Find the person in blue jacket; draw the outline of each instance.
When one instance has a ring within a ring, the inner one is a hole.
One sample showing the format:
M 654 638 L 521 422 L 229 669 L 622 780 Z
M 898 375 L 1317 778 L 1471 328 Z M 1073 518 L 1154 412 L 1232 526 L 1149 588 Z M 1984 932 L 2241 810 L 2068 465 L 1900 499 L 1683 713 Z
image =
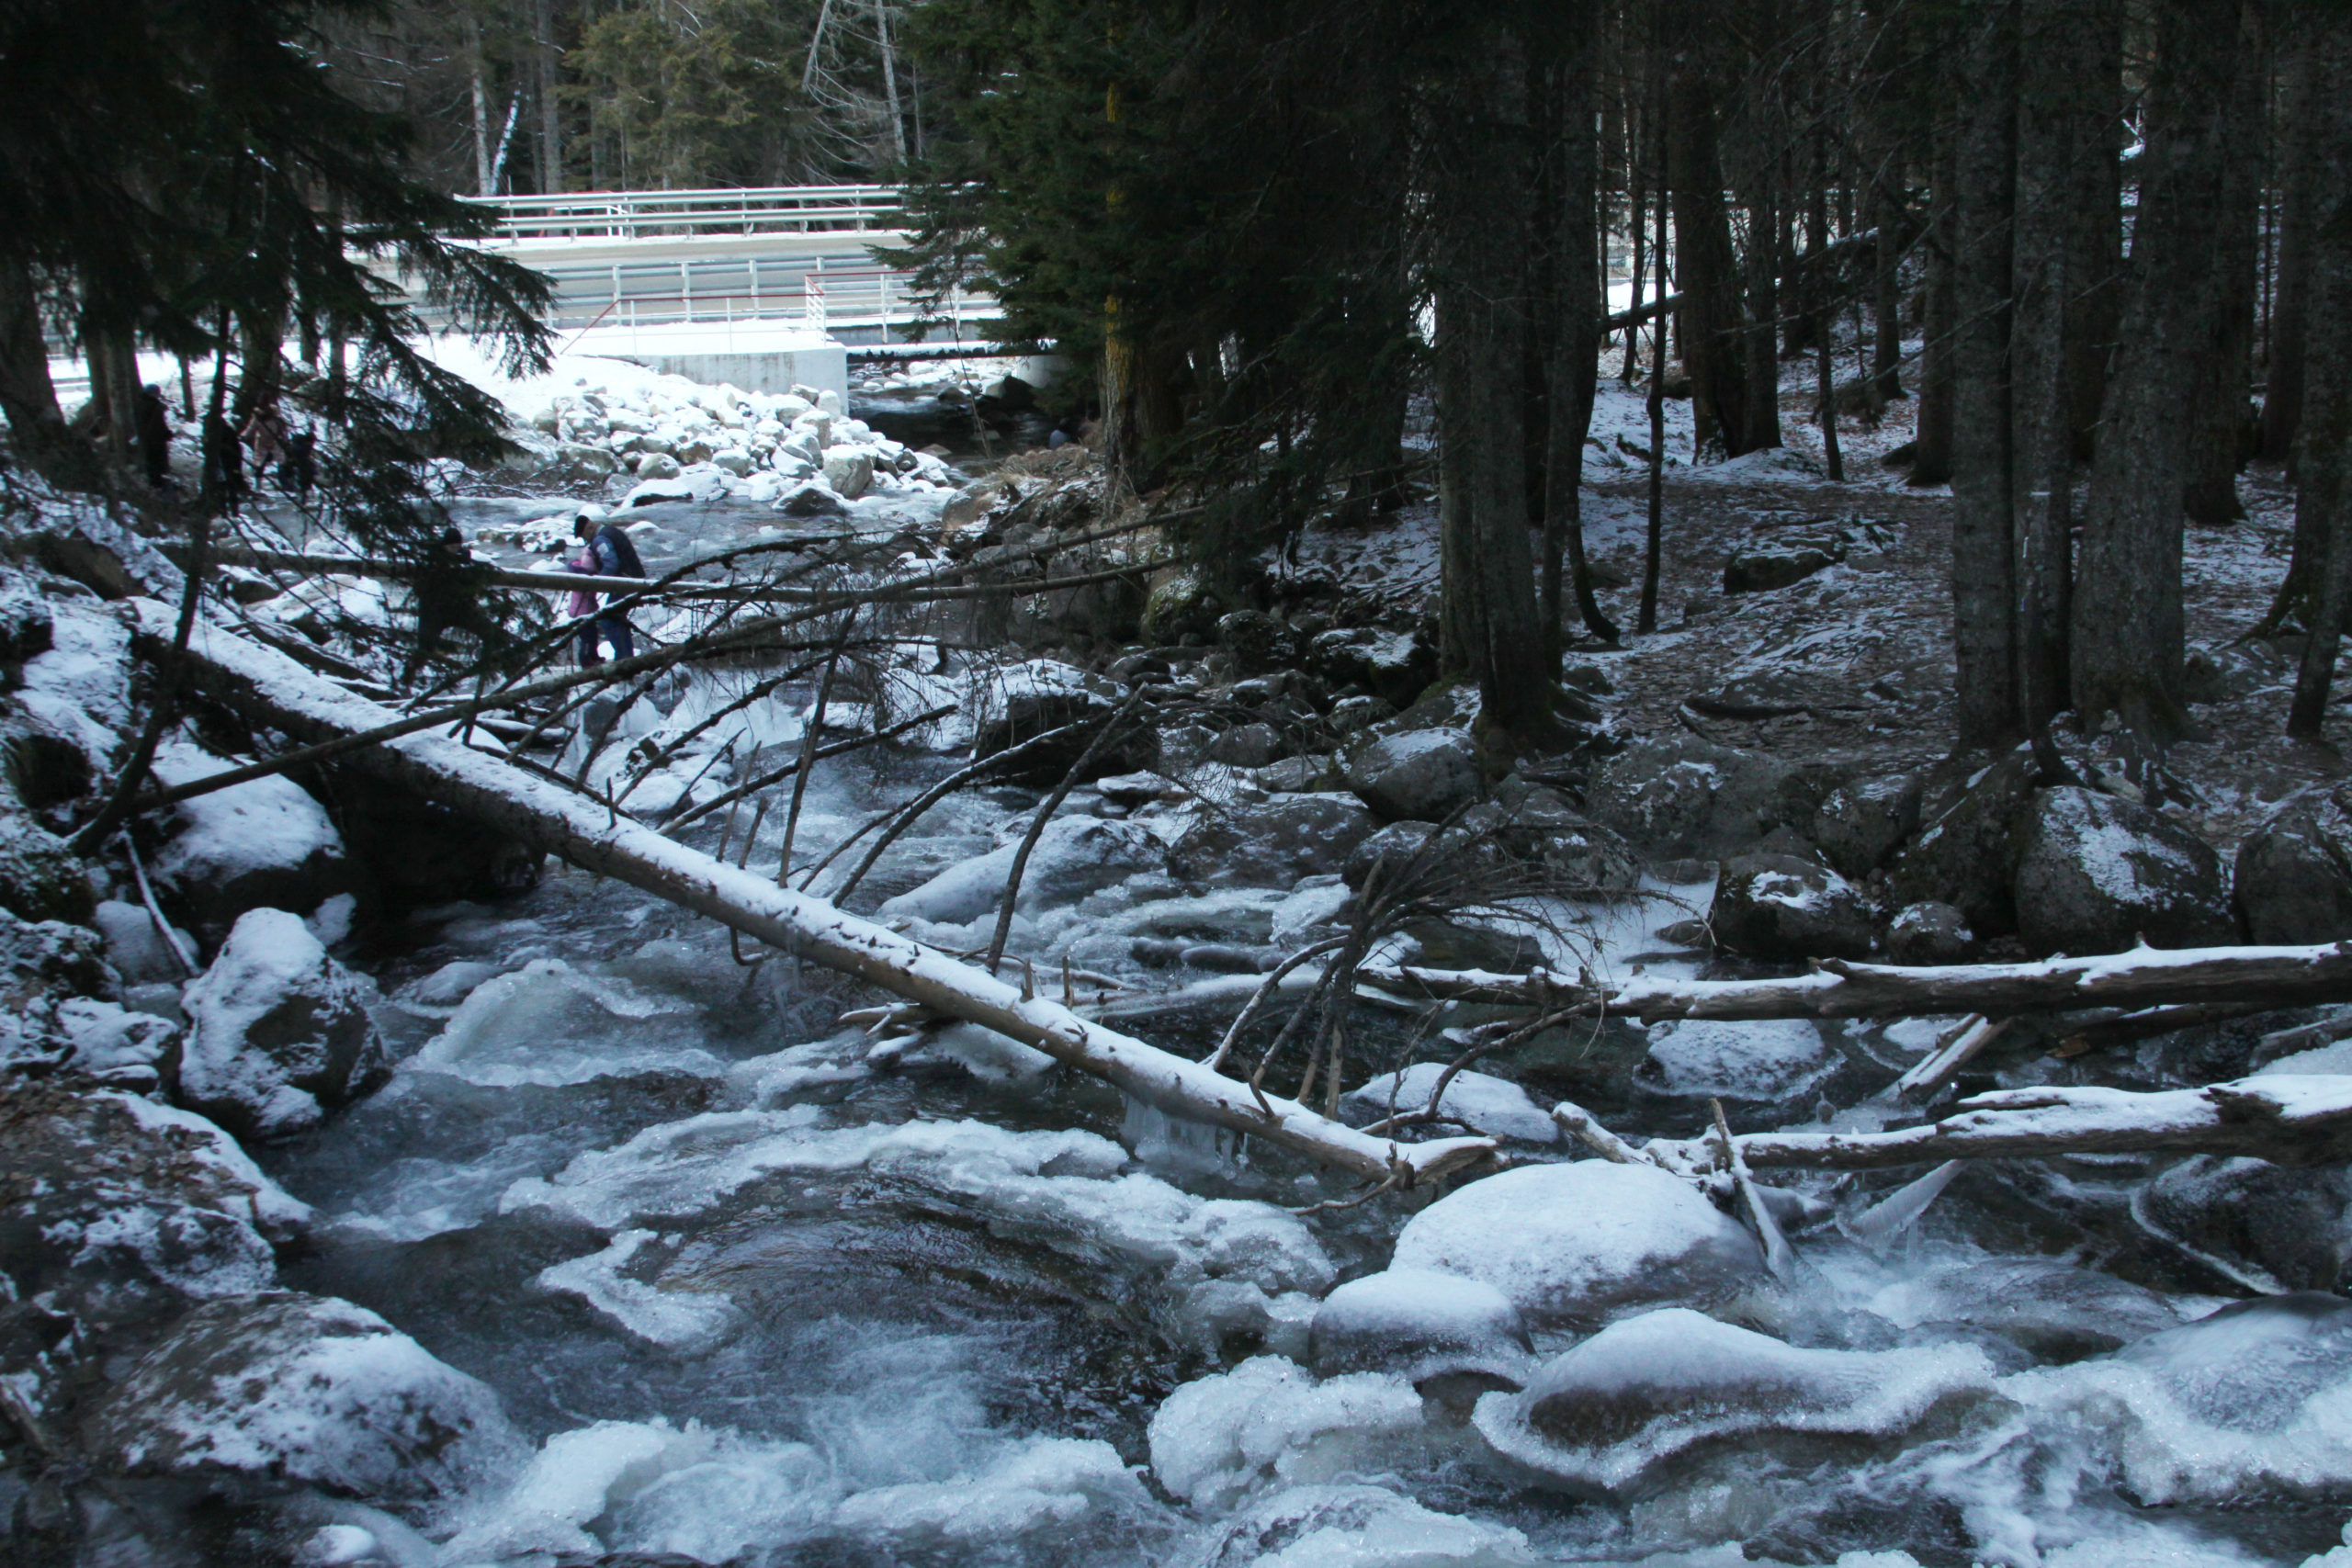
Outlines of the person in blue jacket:
M 583 511 L 575 521 L 575 536 L 582 542 L 584 557 L 593 562 L 594 574 L 644 579 L 646 572 L 627 532 Z M 633 653 L 633 632 L 626 612 L 594 616 L 582 622 L 579 636 L 580 662 L 583 668 L 600 662 L 599 641 L 609 644 L 614 659 L 628 659 Z

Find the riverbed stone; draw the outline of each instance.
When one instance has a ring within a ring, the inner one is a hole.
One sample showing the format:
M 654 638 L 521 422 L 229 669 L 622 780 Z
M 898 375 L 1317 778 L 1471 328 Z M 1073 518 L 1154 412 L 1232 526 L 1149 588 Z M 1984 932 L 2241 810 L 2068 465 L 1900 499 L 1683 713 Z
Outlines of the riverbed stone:
M 2020 826 L 2014 893 L 2020 936 L 2031 953 L 2105 953 L 2126 951 L 2143 939 L 2154 946 L 2174 948 L 2226 944 L 2238 940 L 2223 871 L 2217 852 L 2188 830 L 2143 807 L 2079 786 L 2061 786 L 2036 794 Z
M 2018 751 L 1994 759 L 1961 759 L 1932 771 L 1923 782 L 1919 833 L 1888 867 L 1888 890 L 1896 904 L 1939 901 L 1958 908 L 1978 936 L 2005 936 L 2017 931 L 2017 909 L 2012 885 L 2018 831 L 2033 795 L 2035 765 L 2030 756 Z
M 244 1138 L 271 1138 L 297 1134 L 317 1124 L 324 1113 L 377 1088 L 390 1076 L 390 1063 L 368 1007 L 372 987 L 333 959 L 301 919 L 283 910 L 256 909 L 239 919 L 208 972 L 188 985 L 184 998 L 190 1026 L 180 1067 L 179 1099 Z
M 2233 895 L 2251 942 L 2263 944 L 2324 943 L 2352 937 L 2352 817 L 2335 795 L 2312 790 L 2287 800 L 2242 841 L 2235 859 Z
M 1485 1281 L 1507 1297 L 1532 1326 L 1591 1327 L 1619 1316 L 1671 1303 L 1713 1304 L 1750 1289 L 1765 1278 L 1762 1255 L 1749 1234 L 1689 1183 L 1656 1168 L 1588 1159 L 1569 1163 L 1523 1167 L 1470 1182 L 1412 1217 L 1399 1235 L 1390 1267 L 1435 1270 Z
M 212 944 L 223 939 L 240 916 L 252 908 L 267 908 L 308 913 L 331 897 L 361 891 L 361 880 L 339 832 L 322 805 L 288 778 L 270 775 L 178 803 L 166 824 L 167 839 L 153 852 L 149 869 L 160 899 L 169 911 Z M 185 783 L 229 765 L 180 744 L 159 753 L 156 771 L 165 784 Z
M 1789 960 L 1820 957 L 1862 958 L 1870 954 L 1875 936 L 1868 905 L 1857 889 L 1828 867 L 1795 855 L 1768 852 L 1739 855 L 1724 863 L 1708 919 L 1718 945 L 1752 957 Z
M 1849 879 L 1863 878 L 1884 863 L 1899 845 L 1918 829 L 1921 790 L 1920 781 L 1912 774 L 1851 780 L 1832 792 L 1812 817 L 1808 834 L 1833 867 Z
M 1924 901 L 1904 907 L 1890 922 L 1885 938 L 1889 957 L 1894 964 L 1911 965 L 1936 965 L 1965 963 L 1974 956 L 1977 943 L 1964 914 L 1953 905 L 1936 901 Z
M 1475 749 L 1467 732 L 1452 729 L 1429 729 L 1384 737 L 1351 753 L 1345 764 L 1348 785 L 1384 820 L 1440 821 L 1476 800 L 1481 785 Z
M 1335 792 L 1278 795 L 1263 801 L 1233 803 L 1204 814 L 1176 845 L 1170 859 L 1179 874 L 1196 880 L 1262 886 L 1287 886 L 1306 876 L 1324 874 L 1349 863 L 1351 853 L 1375 831 L 1378 819 L 1351 795 Z
M 96 903 L 85 862 L 61 840 L 21 813 L 0 808 L 0 907 L 29 921 L 57 920 L 85 925 L 93 917 Z
M 2229 1285 L 2271 1293 L 2299 1290 L 2340 1291 L 2352 1282 L 2352 1173 L 2337 1168 L 2288 1168 L 2252 1158 L 2198 1155 L 2180 1160 L 2150 1181 L 2135 1195 L 2131 1213 L 2143 1227 L 2188 1255 L 2193 1281 L 2212 1286 L 2206 1270 L 2217 1270 Z
M 1351 1280 L 1334 1289 L 1318 1306 L 1310 1329 L 1309 1363 L 1324 1377 L 1363 1371 L 1394 1371 L 1419 1384 L 1436 1377 L 1474 1377 L 1490 1387 L 1521 1387 L 1532 1361 L 1529 1335 L 1516 1306 L 1494 1285 L 1457 1275 L 1407 1269 L 1392 1269 Z
M 1798 761 L 1721 746 L 1694 736 L 1670 736 L 1636 742 L 1596 766 L 1586 803 L 1595 819 L 1650 853 L 1675 856 L 1716 856 L 1741 850 L 1778 826 L 1806 823 L 1843 776 L 1836 763 L 1818 759 Z
M 193 1480 L 236 1495 L 305 1483 L 346 1495 L 413 1503 L 458 1493 L 522 1450 L 490 1388 L 435 1358 L 373 1312 L 342 1300 L 268 1290 L 197 1305 L 93 1410 L 84 1428 L 89 1447 L 130 1476 Z

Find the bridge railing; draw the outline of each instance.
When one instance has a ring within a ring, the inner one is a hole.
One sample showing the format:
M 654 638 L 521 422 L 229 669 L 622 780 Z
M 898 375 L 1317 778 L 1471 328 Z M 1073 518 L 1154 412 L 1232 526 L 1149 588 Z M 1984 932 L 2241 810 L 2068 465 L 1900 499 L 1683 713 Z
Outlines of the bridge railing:
M 899 187 L 875 184 L 737 189 L 595 192 L 465 199 L 499 213 L 499 237 L 510 240 L 575 238 L 636 239 L 695 234 L 854 231 L 894 229 L 901 220 L 904 196 Z

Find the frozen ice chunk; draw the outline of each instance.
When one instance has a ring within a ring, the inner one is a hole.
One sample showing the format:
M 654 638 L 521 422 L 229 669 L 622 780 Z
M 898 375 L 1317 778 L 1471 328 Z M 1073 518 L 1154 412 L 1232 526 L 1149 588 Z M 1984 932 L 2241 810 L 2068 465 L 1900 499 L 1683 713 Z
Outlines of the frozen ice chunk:
M 1531 1348 L 1520 1314 L 1504 1294 L 1487 1282 L 1426 1270 L 1394 1269 L 1349 1281 L 1333 1291 L 1317 1309 L 1312 1325 L 1310 1357 L 1315 1368 L 1325 1375 L 1368 1371 L 1395 1371 L 1416 1382 L 1445 1374 L 1483 1373 L 1493 1386 L 1521 1387 L 1531 1366 Z
M 1870 1310 L 1907 1330 L 1929 1324 L 1956 1324 L 1986 1329 L 2046 1360 L 2065 1361 L 2110 1351 L 2132 1340 L 2178 1325 L 2177 1316 L 2165 1299 L 2148 1289 L 2089 1269 L 2042 1258 L 1980 1258 L 1947 1265 L 1881 1291 L 1869 1301 Z
M 1026 912 L 1071 903 L 1136 873 L 1166 867 L 1166 849 L 1148 826 L 1134 821 L 1064 816 L 1047 823 L 1026 863 L 1016 908 Z M 920 886 L 886 902 L 879 912 L 885 919 L 909 915 L 936 924 L 961 925 L 995 911 L 1018 852 L 1018 840 L 947 869 Z
M 1018 1539 L 1042 1529 L 1073 1527 L 1100 1512 L 1149 1507 L 1150 1496 L 1109 1443 L 1101 1440 L 1039 1438 L 1004 1457 L 977 1475 L 943 1482 L 910 1483 L 873 1488 L 844 1500 L 834 1513 L 834 1525 L 844 1531 L 920 1544 L 973 1546 Z
M 2027 1404 L 2045 1425 L 2059 1422 L 2100 1435 L 2111 1447 L 2126 1485 L 2143 1504 L 2218 1502 L 2264 1491 L 2333 1495 L 2352 1484 L 2352 1301 L 2315 1292 L 2233 1303 L 2194 1323 L 2153 1335 L 2103 1359 L 2017 1374 L 2003 1381 L 2003 1391 Z
M 1203 1568 L 1521 1568 L 1537 1561 L 1520 1530 L 1431 1511 L 1408 1498 L 1378 1487 L 1361 1485 L 1301 1485 L 1270 1495 L 1214 1531 L 1201 1558 Z
M 1440 1111 L 1481 1133 L 1540 1144 L 1555 1141 L 1558 1130 L 1547 1112 L 1538 1108 L 1519 1085 L 1487 1075 L 1463 1070 L 1447 1086 Z M 1446 1067 L 1442 1063 L 1422 1062 L 1397 1072 L 1374 1077 L 1345 1097 L 1348 1109 L 1365 1121 L 1408 1113 L 1423 1111 Z
M 1683 1308 L 1668 1308 L 1618 1323 L 1547 1363 L 1522 1394 L 1487 1394 L 1476 1409 L 1476 1428 L 1497 1450 L 1582 1492 L 1613 1495 L 1636 1491 L 1667 1461 L 1697 1449 L 1736 1442 L 1747 1452 L 1785 1437 L 1895 1438 L 1914 1427 L 1942 1400 L 1990 1392 L 1994 1370 L 1981 1349 L 1967 1344 L 1873 1352 L 1800 1348 Z
M 1399 1235 L 1392 1267 L 1453 1273 L 1493 1284 L 1533 1325 L 1592 1325 L 1656 1303 L 1711 1303 L 1733 1296 L 1766 1277 L 1761 1252 L 1748 1234 L 1687 1182 L 1658 1168 L 1591 1159 L 1567 1164 L 1523 1167 L 1469 1183 L 1416 1215 Z
M 1264 1483 L 1313 1482 L 1369 1466 L 1416 1446 L 1424 1426 L 1422 1399 L 1403 1378 L 1375 1373 L 1352 1374 L 1321 1382 L 1286 1359 L 1260 1356 L 1230 1371 L 1202 1378 L 1175 1389 L 1155 1415 L 1148 1431 L 1153 1472 L 1169 1493 L 1200 1506 L 1227 1506 Z
M 1781 1101 L 1798 1095 L 1826 1079 L 1836 1070 L 1837 1059 L 1814 1023 L 1802 1020 L 1737 1021 L 1687 1020 L 1665 1022 L 1653 1028 L 1647 1057 L 1637 1070 L 1636 1083 L 1656 1092 L 1676 1097 L 1716 1097 L 1759 1102 Z

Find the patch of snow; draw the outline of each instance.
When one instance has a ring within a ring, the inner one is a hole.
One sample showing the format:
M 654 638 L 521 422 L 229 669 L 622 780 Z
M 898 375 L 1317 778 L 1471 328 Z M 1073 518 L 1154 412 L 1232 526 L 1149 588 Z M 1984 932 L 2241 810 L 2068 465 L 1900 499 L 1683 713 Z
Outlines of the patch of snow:
M 1402 1377 L 1377 1373 L 1349 1374 L 1321 1382 L 1282 1357 L 1258 1357 L 1227 1372 L 1198 1379 L 1173 1391 L 1153 1416 L 1148 1435 L 1154 1473 L 1167 1491 L 1195 1505 L 1227 1507 L 1262 1485 L 1321 1482 L 1389 1459 L 1417 1444 L 1423 1428 L 1422 1399 Z

